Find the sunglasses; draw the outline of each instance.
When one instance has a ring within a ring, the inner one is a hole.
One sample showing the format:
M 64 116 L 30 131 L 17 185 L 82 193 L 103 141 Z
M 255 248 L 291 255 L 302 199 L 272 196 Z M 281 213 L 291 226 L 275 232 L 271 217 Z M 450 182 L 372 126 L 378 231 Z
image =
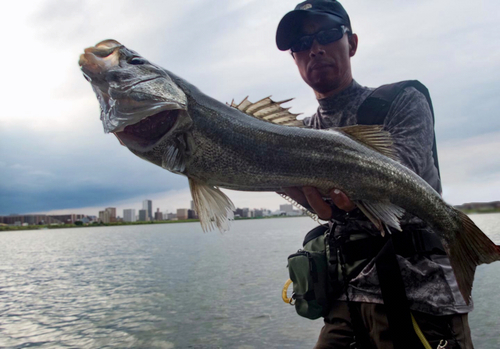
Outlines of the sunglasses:
M 320 31 L 312 35 L 303 36 L 296 40 L 294 44 L 289 48 L 293 52 L 297 52 L 309 50 L 312 46 L 315 39 L 319 44 L 324 45 L 340 40 L 349 29 L 344 26 L 341 26 L 337 28 L 333 28 L 326 30 Z

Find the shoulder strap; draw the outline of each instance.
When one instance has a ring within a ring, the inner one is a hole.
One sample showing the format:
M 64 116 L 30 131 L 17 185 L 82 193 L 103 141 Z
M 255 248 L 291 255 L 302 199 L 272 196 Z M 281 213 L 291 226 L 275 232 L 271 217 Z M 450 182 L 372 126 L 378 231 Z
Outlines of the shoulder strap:
M 407 80 L 391 84 L 383 85 L 373 91 L 363 102 L 360 106 L 357 113 L 357 123 L 364 125 L 375 125 L 382 124 L 395 98 L 407 87 L 413 87 L 424 95 L 429 105 L 433 119 L 433 126 L 434 124 L 434 114 L 433 107 L 429 92 L 427 88 L 423 84 L 416 80 Z M 438 176 L 440 177 L 439 163 L 438 159 L 435 132 L 432 150 L 433 154 L 434 164 L 438 172 Z
M 378 276 L 383 300 L 389 326 L 389 332 L 395 349 L 415 349 L 422 348 L 420 341 L 413 328 L 411 314 L 405 288 L 400 269 L 395 252 L 391 235 L 385 245 L 375 258 L 375 264 Z

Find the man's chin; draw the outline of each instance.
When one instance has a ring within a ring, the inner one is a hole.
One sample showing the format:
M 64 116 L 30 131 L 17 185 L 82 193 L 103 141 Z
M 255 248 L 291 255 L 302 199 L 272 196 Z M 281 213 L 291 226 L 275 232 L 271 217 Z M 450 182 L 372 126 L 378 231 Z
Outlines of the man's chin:
M 317 94 L 326 95 L 319 98 L 324 98 L 329 96 L 340 92 L 349 86 L 353 79 L 348 77 L 340 78 L 337 74 L 334 77 L 326 75 L 316 76 L 316 79 L 311 79 L 309 85 Z
M 335 74 L 327 74 L 334 72 L 324 69 L 326 70 L 316 70 L 310 74 L 309 79 L 310 83 L 309 84 L 314 90 L 319 92 L 323 91 L 327 91 L 340 85 L 340 78 Z
M 310 84 L 314 91 L 321 94 L 328 94 L 339 89 L 340 85 L 341 84 L 334 84 L 333 85 L 331 81 L 319 81 L 313 84 Z

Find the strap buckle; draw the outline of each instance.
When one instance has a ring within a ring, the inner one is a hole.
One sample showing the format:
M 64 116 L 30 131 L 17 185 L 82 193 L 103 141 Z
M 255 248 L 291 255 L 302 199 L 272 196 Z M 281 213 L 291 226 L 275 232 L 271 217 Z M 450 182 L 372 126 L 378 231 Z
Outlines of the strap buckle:
M 448 344 L 447 340 L 440 340 L 440 342 L 437 348 L 438 349 L 444 349 L 446 348 Z

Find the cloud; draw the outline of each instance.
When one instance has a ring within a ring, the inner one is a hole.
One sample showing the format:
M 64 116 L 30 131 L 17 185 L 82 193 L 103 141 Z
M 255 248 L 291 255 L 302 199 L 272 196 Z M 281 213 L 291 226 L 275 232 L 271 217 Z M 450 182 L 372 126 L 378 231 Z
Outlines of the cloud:
M 5 35 L 4 44 L 12 54 L 1 56 L 5 104 L 0 115 L 0 213 L 44 211 L 83 207 L 98 207 L 124 201 L 131 204 L 140 198 L 158 193 L 166 197 L 187 188 L 186 179 L 140 160 L 118 144 L 112 135 L 103 135 L 97 102 L 89 85 L 82 77 L 77 65 L 78 55 L 87 47 L 107 38 L 115 38 L 152 61 L 184 78 L 211 96 L 224 102 L 249 96 L 254 101 L 269 95 L 278 100 L 296 97 L 289 105 L 293 112 L 314 113 L 317 107 L 312 91 L 301 79 L 290 55 L 277 50 L 274 43 L 276 26 L 282 16 L 293 8 L 294 3 L 279 1 L 222 1 L 217 3 L 200 0 L 186 2 L 176 1 L 107 1 L 88 0 L 84 1 L 39 1 L 28 7 L 21 3 L 13 3 L 9 15 L 3 14 L 0 29 L 7 34 L 16 28 L 16 35 Z M 500 5 L 495 1 L 478 2 L 435 1 L 401 2 L 382 0 L 375 5 L 372 1 L 343 1 L 361 41 L 353 62 L 353 75 L 362 85 L 373 86 L 400 80 L 418 79 L 428 86 L 434 103 L 439 153 L 446 197 L 453 203 L 489 200 L 499 192 L 497 159 L 488 148 L 496 149 L 496 143 L 484 141 L 499 132 L 500 88 L 500 23 L 497 15 Z M 274 194 L 256 194 L 230 193 L 250 207 L 258 207 L 258 197 L 266 204 Z
M 466 139 L 455 140 L 451 140 L 442 144 L 438 149 L 441 166 L 441 173 L 443 181 L 444 193 L 444 198 L 448 201 L 454 204 L 460 204 L 465 202 L 482 201 L 495 201 L 499 200 L 498 194 L 500 187 L 500 163 L 498 155 L 498 149 L 500 149 L 500 131 L 497 131 Z

